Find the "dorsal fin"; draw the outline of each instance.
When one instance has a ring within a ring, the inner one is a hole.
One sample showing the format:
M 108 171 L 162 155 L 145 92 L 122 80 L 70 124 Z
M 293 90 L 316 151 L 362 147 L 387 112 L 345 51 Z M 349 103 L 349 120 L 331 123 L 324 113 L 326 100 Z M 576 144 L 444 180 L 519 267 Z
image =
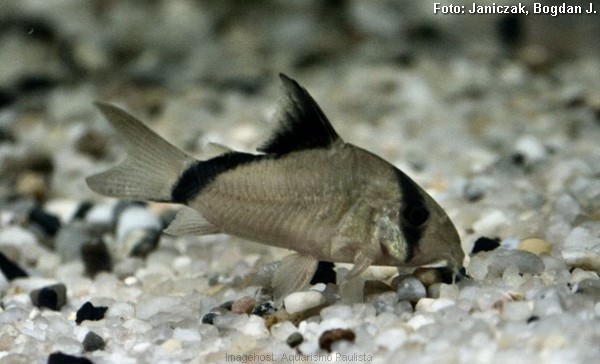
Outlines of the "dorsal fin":
M 283 154 L 299 150 L 318 148 L 327 148 L 340 139 L 325 115 L 318 105 L 306 90 L 295 81 L 283 74 L 279 74 L 284 86 L 285 97 L 276 115 L 279 125 L 270 139 L 257 150 L 264 153 Z

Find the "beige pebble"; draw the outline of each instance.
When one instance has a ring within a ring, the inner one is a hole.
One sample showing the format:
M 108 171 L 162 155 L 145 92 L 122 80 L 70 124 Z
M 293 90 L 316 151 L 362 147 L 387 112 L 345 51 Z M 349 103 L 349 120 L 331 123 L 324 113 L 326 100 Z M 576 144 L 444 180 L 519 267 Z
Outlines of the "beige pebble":
M 526 238 L 528 239 L 521 240 L 519 244 L 519 250 L 526 251 L 535 254 L 539 256 L 545 254 L 551 255 L 552 247 L 549 243 L 542 239 L 538 238 Z
M 20 195 L 31 197 L 39 201 L 43 201 L 46 198 L 47 190 L 46 182 L 42 174 L 37 173 L 28 171 L 21 174 L 18 178 L 16 182 L 16 192 Z
M 413 273 L 416 279 L 417 278 L 426 288 L 436 283 L 441 283 L 442 279 L 440 272 L 434 268 L 418 268 Z
M 231 311 L 235 313 L 240 313 L 250 314 L 256 305 L 257 304 L 257 300 L 251 297 L 247 296 L 245 296 L 235 301 L 232 306 Z

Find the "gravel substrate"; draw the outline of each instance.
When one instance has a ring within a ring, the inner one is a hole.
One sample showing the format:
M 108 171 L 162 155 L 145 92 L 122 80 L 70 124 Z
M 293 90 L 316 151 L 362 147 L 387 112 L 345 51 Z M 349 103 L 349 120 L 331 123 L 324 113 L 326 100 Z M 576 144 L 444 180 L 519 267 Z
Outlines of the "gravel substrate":
M 600 56 L 598 15 L 524 16 L 434 15 L 429 1 L 190 1 L 21 1 L 0 4 L 0 352 L 0 363 L 194 363 L 217 362 L 492 363 L 593 363 L 600 359 Z M 371 267 L 358 285 L 341 290 L 334 282 L 348 272 L 350 265 L 321 263 L 309 289 L 274 302 L 269 282 L 276 262 L 290 252 L 223 235 L 175 238 L 160 234 L 177 212 L 177 205 L 112 200 L 93 194 L 85 184 L 85 177 L 111 167 L 125 156 L 125 147 L 92 104 L 97 99 L 121 105 L 174 144 L 201 158 L 212 154 L 209 141 L 250 152 L 268 138 L 280 92 L 277 73 L 284 72 L 307 88 L 322 107 L 343 139 L 384 157 L 415 179 L 444 207 L 461 234 L 467 276 L 455 283 L 444 269 L 425 268 L 401 272 L 389 267 Z

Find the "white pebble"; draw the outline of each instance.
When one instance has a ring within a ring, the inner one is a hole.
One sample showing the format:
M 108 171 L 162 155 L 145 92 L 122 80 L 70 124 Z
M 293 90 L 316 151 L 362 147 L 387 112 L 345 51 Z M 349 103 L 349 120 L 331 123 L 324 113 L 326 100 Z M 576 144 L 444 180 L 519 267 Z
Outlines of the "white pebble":
M 389 351 L 393 351 L 404 344 L 408 336 L 406 329 L 395 327 L 384 330 L 375 337 L 375 343 L 377 348 L 384 348 Z
M 246 323 L 241 327 L 238 330 L 244 334 L 250 336 L 262 338 L 267 338 L 269 335 L 269 330 L 265 327 L 265 323 L 263 318 L 255 315 L 250 315 Z
M 509 222 L 506 216 L 502 211 L 498 210 L 493 210 L 486 213 L 478 220 L 473 224 L 473 229 L 479 234 L 484 235 L 488 235 L 496 233 L 499 229 L 507 225 Z
M 532 310 L 532 306 L 530 302 L 524 301 L 513 301 L 504 303 L 502 310 L 502 317 L 504 320 L 517 321 L 524 321 L 528 319 L 531 315 Z
M 104 203 L 102 204 L 98 204 L 93 206 L 88 212 L 85 217 L 85 221 L 90 224 L 99 225 L 110 225 L 113 218 L 114 207 L 114 203 Z
M 137 334 L 142 334 L 152 329 L 152 325 L 142 320 L 136 319 L 131 319 L 126 321 L 125 321 L 122 326 L 127 329 L 132 333 Z
M 285 321 L 274 324 L 270 329 L 271 333 L 273 337 L 283 342 L 285 342 L 290 335 L 298 331 L 298 328 L 290 321 Z
M 532 162 L 538 161 L 544 158 L 546 154 L 546 150 L 542 144 L 536 138 L 532 136 L 526 135 L 518 139 L 515 146 L 515 150 L 525 156 L 526 160 Z
M 178 327 L 173 330 L 173 338 L 182 341 L 193 341 L 198 342 L 202 339 L 200 333 L 195 329 Z
M 311 308 L 313 308 L 325 303 L 325 298 L 320 292 L 314 291 L 303 291 L 292 293 L 284 298 L 284 304 L 286 312 L 292 314 L 305 311 Z
M 127 236 L 131 231 L 141 229 L 151 229 L 160 230 L 162 226 L 158 217 L 147 209 L 143 207 L 129 207 L 120 216 L 117 225 L 116 233 L 118 241 L 124 241 Z
M 157 296 L 138 303 L 136 312 L 136 316 L 141 319 L 147 319 L 160 312 L 171 312 L 180 305 L 181 299 L 175 297 L 163 296 Z
M 434 323 L 436 321 L 431 317 L 420 314 L 417 314 L 411 318 L 406 324 L 415 331 L 424 326 L 427 325 Z

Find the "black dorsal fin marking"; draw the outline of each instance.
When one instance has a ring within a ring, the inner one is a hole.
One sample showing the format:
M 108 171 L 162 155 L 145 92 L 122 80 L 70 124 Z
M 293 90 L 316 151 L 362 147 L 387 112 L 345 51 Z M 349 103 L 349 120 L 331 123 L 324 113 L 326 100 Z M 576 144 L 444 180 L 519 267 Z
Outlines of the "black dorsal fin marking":
M 272 154 L 285 154 L 294 151 L 317 148 L 328 148 L 340 138 L 321 109 L 308 92 L 295 81 L 284 74 L 280 74 L 285 93 L 285 98 L 279 107 L 277 115 L 279 124 L 272 137 L 257 150 L 261 152 Z

